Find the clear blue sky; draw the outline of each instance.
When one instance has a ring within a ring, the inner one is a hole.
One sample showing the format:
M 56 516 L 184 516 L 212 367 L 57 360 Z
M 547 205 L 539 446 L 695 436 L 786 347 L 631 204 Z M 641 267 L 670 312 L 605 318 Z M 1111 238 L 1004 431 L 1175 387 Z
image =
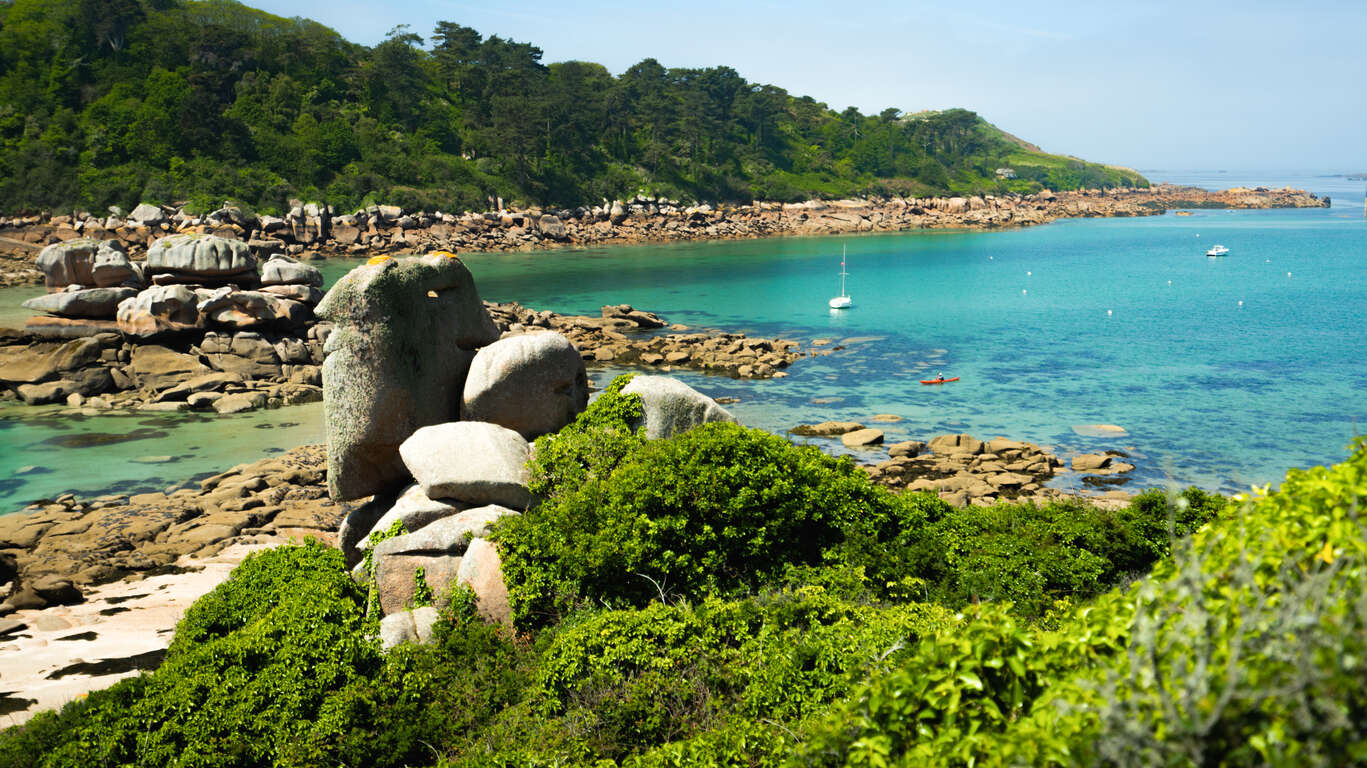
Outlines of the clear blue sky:
M 909 111 L 959 106 L 976 111 L 995 124 L 1045 149 L 1142 169 L 1210 169 L 1340 172 L 1367 172 L 1367 2 L 1344 0 L 1309 2 L 1113 2 L 863 0 L 844 3 L 693 0 L 687 3 L 616 0 L 611 2 L 411 0 L 386 8 L 372 0 L 246 0 L 248 4 L 280 15 L 313 18 L 358 43 L 373 45 L 400 23 L 426 38 L 439 19 L 542 47 L 545 61 L 584 60 L 602 63 L 615 74 L 650 56 L 668 67 L 729 65 L 751 82 L 770 83 L 841 109 L 853 105 L 867 113 L 893 106 Z

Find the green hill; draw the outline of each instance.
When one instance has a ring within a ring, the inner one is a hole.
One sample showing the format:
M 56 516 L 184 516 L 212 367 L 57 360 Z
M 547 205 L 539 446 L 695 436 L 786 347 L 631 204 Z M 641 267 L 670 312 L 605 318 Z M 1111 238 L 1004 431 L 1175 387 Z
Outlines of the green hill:
M 526 203 L 569 206 L 648 191 L 689 200 L 791 200 L 854 195 L 1009 192 L 1148 184 L 1132 171 L 1046 154 L 962 109 L 904 115 L 897 108 L 866 116 L 853 107 L 840 112 L 773 86 L 750 83 L 729 67 L 679 70 L 647 58 L 616 77 L 599 64 L 575 61 L 543 64 L 541 49 L 442 21 L 426 40 L 401 26 L 375 47 L 356 46 L 312 20 L 280 18 L 228 0 L 15 0 L 0 6 L 0 211 L 189 200 L 207 206 L 229 197 L 266 211 L 281 209 L 291 197 L 321 199 L 344 208 L 377 201 L 433 209 L 485 209 L 493 196 Z

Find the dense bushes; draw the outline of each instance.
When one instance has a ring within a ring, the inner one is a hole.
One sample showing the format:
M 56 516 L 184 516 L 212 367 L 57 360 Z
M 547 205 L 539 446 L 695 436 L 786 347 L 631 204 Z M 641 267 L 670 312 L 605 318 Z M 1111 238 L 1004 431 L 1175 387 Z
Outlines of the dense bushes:
M 1350 460 L 1334 467 L 1291 471 L 1278 493 L 1246 501 L 1234 516 L 1199 530 L 1150 576 L 1067 615 L 1054 630 L 1016 627 L 994 610 L 969 618 L 948 637 L 926 643 L 895 672 L 875 679 L 812 733 L 806 744 L 810 761 L 820 765 L 904 765 L 1350 765 L 1367 760 L 1367 690 L 1362 685 L 1367 646 L 1367 530 L 1359 516 L 1367 497 L 1367 442 L 1359 441 Z M 922 682 L 934 668 L 973 672 L 957 677 L 940 673 L 934 688 Z M 983 667 L 999 671 L 991 679 L 976 673 Z M 963 718 L 965 700 L 978 710 Z M 988 643 L 959 640 L 986 636 Z
M 923 495 L 887 495 L 849 465 L 731 425 L 715 425 L 651 444 L 629 429 L 640 405 L 616 383 L 574 426 L 537 446 L 536 477 L 543 504 L 526 515 L 547 525 L 501 528 L 510 588 L 552 610 L 524 613 L 522 635 L 476 621 L 468 605 L 447 615 L 435 645 L 378 653 L 364 614 L 365 598 L 336 553 L 315 545 L 257 554 L 186 615 L 163 667 L 0 735 L 0 765 L 117 765 L 631 766 L 858 766 L 1227 764 L 1346 765 L 1367 761 L 1367 537 L 1358 514 L 1367 493 L 1367 442 L 1342 466 L 1291 473 L 1280 491 L 1232 505 L 1200 492 L 1143 495 L 1126 509 L 1106 512 L 1075 504 L 954 509 Z M 642 578 L 613 583 L 613 572 L 650 574 L 659 587 Z
M 1125 509 L 1107 512 L 1078 501 L 954 509 L 930 495 L 895 496 L 876 486 L 847 459 L 836 459 L 768 434 L 730 424 L 708 424 L 669 440 L 647 443 L 629 427 L 640 414 L 639 398 L 619 394 L 627 378 L 616 380 L 575 423 L 556 435 L 538 438 L 533 464 L 533 489 L 545 499 L 534 514 L 510 519 L 498 533 L 518 624 L 538 627 L 585 605 L 641 606 L 653 601 L 741 594 L 780 580 L 793 566 L 822 566 L 859 572 L 867 592 L 879 599 L 924 599 L 958 607 L 983 599 L 1015 602 L 1018 614 L 1041 616 L 1061 601 L 1088 598 L 1142 573 L 1167 552 L 1171 536 L 1182 536 L 1219 513 L 1224 500 L 1193 489 L 1172 500 L 1159 492 L 1144 493 Z
M 773 581 L 788 565 L 819 564 L 845 539 L 845 530 L 893 527 L 888 521 L 906 509 L 893 496 L 873 486 L 849 461 L 830 458 L 814 448 L 796 446 L 779 437 L 733 424 L 705 424 L 673 439 L 650 443 L 624 458 L 608 477 L 595 477 L 503 527 L 499 533 L 512 582 L 516 616 L 523 623 L 540 624 L 579 605 L 602 601 L 614 606 L 642 606 L 654 600 L 694 599 L 743 593 Z
M 1144 573 L 1169 552 L 1170 542 L 1216 517 L 1225 507 L 1225 499 L 1192 488 L 1173 498 L 1156 490 L 1138 495 L 1129 506 L 1116 510 L 1100 509 L 1077 499 L 1052 502 L 1042 507 L 1029 503 L 947 509 L 913 542 L 909 542 L 891 561 L 924 582 L 923 598 L 958 607 L 979 600 L 1012 601 L 1017 614 L 1035 618 L 1057 608 L 1059 601 L 1084 600 Z

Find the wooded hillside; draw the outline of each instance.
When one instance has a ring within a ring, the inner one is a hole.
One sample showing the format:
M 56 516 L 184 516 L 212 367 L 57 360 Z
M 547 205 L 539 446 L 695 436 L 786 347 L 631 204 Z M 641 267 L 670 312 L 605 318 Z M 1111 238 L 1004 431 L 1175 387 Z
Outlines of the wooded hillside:
M 682 70 L 647 58 L 616 77 L 599 64 L 575 61 L 544 64 L 541 49 L 443 21 L 426 37 L 398 26 L 376 47 L 356 46 L 315 21 L 277 17 L 228 0 L 17 0 L 0 5 L 0 210 L 8 212 L 187 200 L 209 210 L 229 198 L 266 212 L 279 211 L 290 198 L 320 199 L 343 209 L 378 201 L 431 210 L 486 209 L 492 196 L 530 204 L 570 206 L 650 192 L 687 200 L 790 200 L 863 194 L 1000 192 L 1148 184 L 1135 172 L 1038 152 L 962 109 L 905 115 L 894 107 L 869 116 L 852 107 L 842 111 L 769 85 L 750 83 L 728 66 Z

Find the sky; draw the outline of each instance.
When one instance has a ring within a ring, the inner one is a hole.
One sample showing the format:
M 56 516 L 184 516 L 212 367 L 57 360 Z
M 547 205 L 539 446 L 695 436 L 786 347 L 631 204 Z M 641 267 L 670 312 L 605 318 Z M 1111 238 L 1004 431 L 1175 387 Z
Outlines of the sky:
M 615 74 L 648 57 L 668 67 L 730 66 L 750 82 L 778 85 L 794 95 L 808 95 L 838 110 L 852 105 L 866 113 L 963 107 L 1047 151 L 1146 170 L 1239 170 L 1340 173 L 1367 172 L 1367 3 L 1360 0 L 1202 2 L 1092 0 L 1088 2 L 925 2 L 921 0 L 861 0 L 854 2 L 699 0 L 680 2 L 525 0 L 409 0 L 387 8 L 373 0 L 245 0 L 248 4 L 282 16 L 312 18 L 357 43 L 373 45 L 401 23 L 426 39 L 439 19 L 541 47 L 544 63 L 573 60 L 600 62 Z

